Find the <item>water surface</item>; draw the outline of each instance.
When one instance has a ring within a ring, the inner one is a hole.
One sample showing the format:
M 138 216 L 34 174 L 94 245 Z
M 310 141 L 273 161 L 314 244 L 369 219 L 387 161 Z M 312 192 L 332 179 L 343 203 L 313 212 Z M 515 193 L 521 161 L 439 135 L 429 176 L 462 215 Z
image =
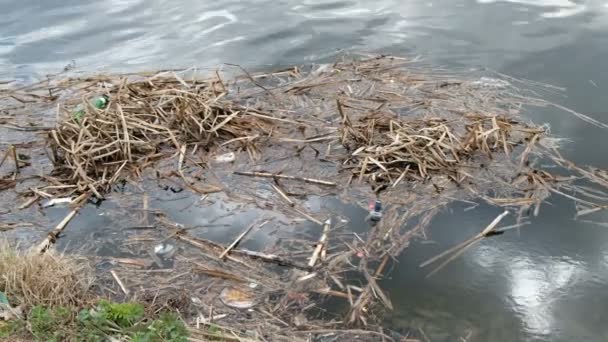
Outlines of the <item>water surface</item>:
M 342 1 L 251 0 L 247 1 L 75 0 L 30 0 L 22 1 L 0 0 L 0 79 L 16 78 L 26 82 L 60 70 L 74 60 L 81 71 L 121 71 L 194 66 L 213 69 L 224 62 L 237 63 L 252 69 L 268 69 L 276 66 L 328 61 L 343 51 L 372 51 L 405 55 L 421 55 L 436 64 L 455 69 L 490 68 L 510 75 L 553 84 L 567 89 L 563 95 L 554 95 L 552 100 L 606 122 L 608 74 L 608 1 L 532 0 Z M 521 231 L 485 241 L 471 250 L 440 273 L 428 279 L 418 265 L 427 258 L 475 234 L 499 213 L 498 209 L 483 207 L 470 211 L 457 204 L 436 219 L 429 234 L 432 243 L 417 243 L 405 252 L 384 285 L 388 288 L 396 309 L 386 320 L 394 329 L 422 328 L 433 341 L 458 341 L 460 337 L 469 337 L 468 341 L 607 341 L 608 295 L 608 229 L 573 221 L 574 208 L 571 202 L 552 197 L 538 219 Z M 570 138 L 564 147 L 566 156 L 576 162 L 608 167 L 603 147 L 605 133 L 564 113 L 546 109 L 529 114 L 536 122 L 548 122 L 556 135 Z M 89 229 L 110 224 L 99 212 L 89 208 Z M 593 219 L 606 221 L 606 217 L 599 215 Z

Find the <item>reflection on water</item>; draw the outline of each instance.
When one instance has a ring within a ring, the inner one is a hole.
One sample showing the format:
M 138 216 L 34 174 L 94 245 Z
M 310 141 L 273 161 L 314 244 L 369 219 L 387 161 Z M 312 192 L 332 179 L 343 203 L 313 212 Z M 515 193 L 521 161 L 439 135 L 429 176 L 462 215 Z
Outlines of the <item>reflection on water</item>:
M 608 327 L 601 323 L 608 313 L 603 304 L 608 297 L 605 286 L 608 276 L 604 250 L 608 236 L 608 231 L 581 224 L 573 224 L 566 200 L 540 211 L 541 215 L 533 224 L 491 239 L 486 239 L 441 271 L 429 278 L 424 278 L 430 270 L 417 268 L 420 263 L 475 234 L 494 218 L 497 210 L 486 208 L 476 212 L 464 212 L 463 207 L 455 206 L 436 219 L 429 234 L 432 244 L 417 244 L 406 250 L 390 280 L 385 281 L 392 294 L 404 299 L 401 303 L 407 313 L 392 318 L 392 324 L 403 327 L 428 329 L 441 340 L 442 333 L 460 337 L 472 333 L 472 341 L 604 341 L 608 336 Z M 428 321 L 429 315 L 437 320 Z
M 169 3 L 161 0 L 60 1 L 56 0 L 20 2 L 16 7 L 13 1 L 3 0 L 0 4 L 2 34 L 0 38 L 0 63 L 5 66 L 1 73 L 10 75 L 19 64 L 35 65 L 34 71 L 56 71 L 74 59 L 84 70 L 96 70 L 100 68 L 121 69 L 179 66 L 215 67 L 222 62 L 241 63 L 255 68 L 270 64 L 287 64 L 327 58 L 336 54 L 338 49 L 371 50 L 421 53 L 443 62 L 499 67 L 506 62 L 521 58 L 522 54 L 554 48 L 579 38 L 584 28 L 603 27 L 606 22 L 606 4 L 601 1 L 576 2 L 565 0 L 543 0 L 413 1 L 384 0 L 378 1 L 205 1 L 187 0 Z
M 553 100 L 606 122 L 608 74 L 608 4 L 602 0 L 462 0 L 408 1 L 390 0 L 368 1 L 258 0 L 242 1 L 80 0 L 0 1 L 0 79 L 15 78 L 27 82 L 59 70 L 74 59 L 83 71 L 151 69 L 182 66 L 216 67 L 222 62 L 238 63 L 253 69 L 296 63 L 327 61 L 343 50 L 425 55 L 431 62 L 458 69 L 488 67 L 509 74 L 566 87 L 568 98 L 551 94 Z M 451 341 L 468 336 L 470 341 L 608 341 L 608 327 L 604 323 L 607 311 L 603 304 L 608 298 L 604 285 L 608 279 L 608 229 L 574 222 L 572 203 L 553 199 L 529 227 L 483 242 L 430 279 L 418 266 L 422 261 L 475 234 L 497 214 L 489 207 L 466 212 L 461 208 L 453 208 L 436 221 L 429 235 L 434 244 L 413 244 L 384 283 L 391 293 L 396 309 L 386 320 L 396 328 L 421 328 L 433 337 L 432 341 Z M 534 120 L 549 122 L 554 134 L 572 139 L 565 147 L 565 155 L 575 161 L 606 168 L 608 161 L 596 146 L 603 146 L 605 133 L 563 114 L 547 110 L 529 113 Z M 92 230 L 110 224 L 93 209 L 87 209 L 89 223 L 72 229 L 65 235 L 86 236 Z M 158 203 L 179 217 L 183 202 Z M 196 211 L 184 215 L 194 227 L 207 213 Z M 238 231 L 248 217 L 242 217 L 229 231 Z M 228 208 L 207 208 L 216 214 Z M 606 222 L 608 217 L 597 216 L 594 220 Z

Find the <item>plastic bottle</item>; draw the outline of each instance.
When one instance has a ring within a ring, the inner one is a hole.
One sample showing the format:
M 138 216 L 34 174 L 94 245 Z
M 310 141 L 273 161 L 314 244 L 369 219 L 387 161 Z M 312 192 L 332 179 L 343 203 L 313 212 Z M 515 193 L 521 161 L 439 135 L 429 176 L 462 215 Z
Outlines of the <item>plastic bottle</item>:
M 102 95 L 98 96 L 95 96 L 92 100 L 91 98 L 90 104 L 94 107 L 98 109 L 104 109 L 107 105 L 109 101 L 109 97 L 106 95 Z M 80 122 L 84 116 L 86 112 L 82 105 L 79 105 L 75 111 L 73 113 L 73 118 L 78 122 Z
M 373 207 L 370 212 L 370 216 L 369 216 L 371 221 L 375 221 L 375 222 L 379 221 L 382 217 L 382 204 L 380 200 L 376 200 L 374 203 Z

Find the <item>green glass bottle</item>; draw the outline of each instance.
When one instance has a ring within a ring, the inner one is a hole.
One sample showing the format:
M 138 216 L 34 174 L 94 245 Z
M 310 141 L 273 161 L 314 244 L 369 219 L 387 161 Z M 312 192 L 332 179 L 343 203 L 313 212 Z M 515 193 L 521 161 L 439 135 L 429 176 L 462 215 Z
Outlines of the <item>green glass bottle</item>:
M 106 95 L 101 95 L 99 96 L 95 96 L 92 100 L 91 98 L 90 104 L 94 107 L 98 109 L 105 109 L 109 101 L 109 97 Z M 78 122 L 80 122 L 84 116 L 85 115 L 85 111 L 81 104 L 79 105 L 75 111 L 73 113 L 73 118 Z

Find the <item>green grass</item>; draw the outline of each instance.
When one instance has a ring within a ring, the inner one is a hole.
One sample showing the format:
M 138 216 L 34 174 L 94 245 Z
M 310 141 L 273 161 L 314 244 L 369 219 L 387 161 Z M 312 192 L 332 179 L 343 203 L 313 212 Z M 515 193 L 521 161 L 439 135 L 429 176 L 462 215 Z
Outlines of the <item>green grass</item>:
M 0 298 L 0 312 L 5 305 L 23 310 L 23 317 L 6 322 L 0 320 L 0 341 L 89 342 L 106 342 L 111 337 L 121 341 L 154 342 L 173 341 L 178 342 L 187 341 L 188 332 L 186 327 L 179 317 L 171 313 L 146 315 L 145 305 L 132 302 L 120 303 L 97 299 L 96 294 L 90 289 L 95 277 L 93 270 L 86 260 L 54 253 L 52 251 L 42 254 L 35 251 L 18 251 L 10 246 L 6 240 L 0 239 Z
M 107 341 L 109 336 L 113 337 L 122 341 L 145 342 L 186 342 L 188 335 L 187 328 L 177 315 L 170 313 L 162 313 L 156 317 L 144 318 L 145 310 L 143 305 L 136 303 L 117 303 L 101 300 L 94 307 L 82 309 L 77 313 L 65 307 L 48 308 L 41 306 L 34 306 L 23 319 L 6 322 L 0 322 L 0 337 L 9 340 L 13 338 L 22 338 L 28 340 L 56 342 L 65 341 L 85 341 L 100 342 Z

